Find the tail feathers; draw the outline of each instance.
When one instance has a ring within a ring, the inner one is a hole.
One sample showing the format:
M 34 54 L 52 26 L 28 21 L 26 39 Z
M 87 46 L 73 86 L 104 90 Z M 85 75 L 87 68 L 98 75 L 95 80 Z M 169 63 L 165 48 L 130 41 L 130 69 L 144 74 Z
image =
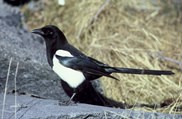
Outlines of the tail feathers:
M 121 68 L 115 67 L 111 67 L 107 69 L 108 72 L 113 73 L 120 73 L 135 74 L 139 74 L 143 75 L 141 74 L 152 75 L 171 75 L 175 74 L 171 71 L 165 70 L 151 70 L 141 69 L 127 68 Z

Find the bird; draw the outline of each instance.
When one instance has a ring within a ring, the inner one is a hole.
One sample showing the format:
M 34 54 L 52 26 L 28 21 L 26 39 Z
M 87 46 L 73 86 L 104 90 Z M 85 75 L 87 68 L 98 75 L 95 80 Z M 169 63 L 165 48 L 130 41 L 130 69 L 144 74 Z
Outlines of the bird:
M 87 85 L 90 81 L 95 80 L 103 76 L 108 77 L 115 80 L 120 80 L 110 74 L 115 73 L 124 73 L 128 74 L 157 75 L 171 75 L 175 74 L 172 71 L 168 70 L 154 70 L 140 69 L 132 68 L 114 67 L 104 63 L 91 57 L 86 55 L 69 43 L 65 35 L 64 34 L 57 26 L 53 25 L 48 25 L 32 30 L 32 33 L 40 35 L 44 40 L 46 45 L 46 51 L 47 59 L 48 63 L 52 69 L 61 79 L 64 83 L 65 84 L 66 82 L 68 89 L 72 89 L 72 93 L 71 93 L 69 102 L 74 98 L 77 93 L 82 92 Z

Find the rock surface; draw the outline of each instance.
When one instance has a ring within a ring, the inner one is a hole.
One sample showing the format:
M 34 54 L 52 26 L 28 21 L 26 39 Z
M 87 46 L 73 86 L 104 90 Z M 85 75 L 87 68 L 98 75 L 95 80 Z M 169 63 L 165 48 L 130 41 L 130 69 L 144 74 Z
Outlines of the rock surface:
M 58 105 L 58 101 L 54 100 L 47 100 L 34 98 L 27 96 L 17 96 L 17 101 L 16 106 L 14 101 L 15 97 L 14 95 L 7 95 L 6 100 L 6 104 L 3 115 L 4 119 L 13 119 L 15 118 L 15 105 L 17 111 L 16 114 L 16 118 L 19 119 L 63 119 L 67 118 L 72 119 L 127 119 L 135 119 L 181 119 L 182 115 L 171 115 L 167 114 L 153 113 L 137 111 L 127 110 L 97 106 L 90 105 L 84 104 L 77 104 L 69 106 L 60 106 Z M 4 95 L 0 94 L 0 105 L 2 105 L 3 96 Z M 2 112 L 2 108 L 3 106 L 0 107 L 0 113 L 1 111 Z M 1 117 L 2 117 L 2 113 L 1 113 Z
M 19 62 L 18 74 L 17 79 L 17 92 L 20 93 L 32 95 L 37 95 L 41 97 L 56 99 L 62 100 L 66 99 L 67 100 L 69 99 L 62 89 L 60 85 L 60 81 L 56 74 L 54 74 L 48 65 L 46 60 L 45 51 L 45 46 L 43 43 L 41 38 L 33 36 L 33 34 L 32 34 L 26 30 L 23 24 L 22 15 L 19 10 L 18 8 L 13 8 L 7 5 L 2 3 L 2 1 L 0 1 L 0 28 L 1 26 L 0 33 L 0 70 L 1 68 L 0 75 L 0 92 L 4 92 L 5 85 L 8 69 L 10 59 L 12 58 L 12 63 L 11 67 L 9 80 L 8 84 L 8 88 L 7 92 L 10 93 L 14 91 L 14 76 L 17 62 Z
M 158 113 L 150 113 L 128 110 L 117 109 L 91 105 L 81 104 L 69 106 L 59 106 L 57 100 L 63 102 L 69 99 L 61 87 L 60 81 L 57 75 L 53 73 L 47 63 L 45 53 L 45 46 L 43 43 L 41 38 L 34 36 L 29 32 L 25 29 L 25 25 L 23 24 L 22 15 L 18 8 L 14 8 L 5 4 L 0 0 L 0 57 L 0 110 L 2 113 L 3 104 L 3 95 L 5 88 L 5 84 L 7 80 L 7 76 L 9 63 L 12 57 L 12 62 L 10 72 L 7 89 L 8 94 L 6 99 L 4 114 L 4 119 L 14 118 L 14 110 L 15 104 L 13 95 L 11 95 L 15 90 L 14 83 L 14 79 L 17 62 L 19 62 L 19 65 L 16 86 L 17 84 L 17 93 L 26 95 L 22 96 L 17 96 L 17 101 L 16 105 L 17 107 L 17 111 L 16 115 L 18 119 L 49 119 L 72 118 L 80 118 L 97 119 L 104 118 L 146 118 L 150 119 L 159 118 L 159 119 L 166 118 L 182 118 L 182 116 L 178 115 L 166 115 Z M 34 98 L 30 97 L 31 95 L 45 98 L 47 99 L 42 99 Z M 1 118 L 2 114 L 0 112 Z

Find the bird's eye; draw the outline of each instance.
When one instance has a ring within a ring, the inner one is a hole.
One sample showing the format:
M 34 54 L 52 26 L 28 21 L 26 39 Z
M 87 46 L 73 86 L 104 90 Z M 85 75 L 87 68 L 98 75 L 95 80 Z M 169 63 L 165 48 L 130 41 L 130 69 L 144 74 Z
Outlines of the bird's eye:
M 44 37 L 45 37 L 50 39 L 51 37 L 51 39 L 55 37 L 54 32 L 55 31 L 49 28 L 43 28 L 42 30 L 44 33 Z
M 51 31 L 48 32 L 49 35 L 53 35 L 53 32 Z
M 47 35 L 45 36 L 52 37 L 53 37 L 53 31 L 47 30 L 45 34 Z
M 53 35 L 53 32 L 51 31 L 47 31 L 47 33 L 45 34 L 49 35 Z

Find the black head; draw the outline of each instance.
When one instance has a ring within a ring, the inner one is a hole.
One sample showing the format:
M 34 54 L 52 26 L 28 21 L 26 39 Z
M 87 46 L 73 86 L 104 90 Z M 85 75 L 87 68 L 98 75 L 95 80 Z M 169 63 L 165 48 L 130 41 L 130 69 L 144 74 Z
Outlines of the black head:
M 37 29 L 35 29 L 31 32 L 37 34 L 38 34 L 43 37 L 47 45 L 54 45 L 52 44 L 59 46 L 64 45 L 66 42 L 67 44 L 67 42 L 66 38 L 61 30 L 57 27 L 53 25 L 48 25 L 41 28 Z

